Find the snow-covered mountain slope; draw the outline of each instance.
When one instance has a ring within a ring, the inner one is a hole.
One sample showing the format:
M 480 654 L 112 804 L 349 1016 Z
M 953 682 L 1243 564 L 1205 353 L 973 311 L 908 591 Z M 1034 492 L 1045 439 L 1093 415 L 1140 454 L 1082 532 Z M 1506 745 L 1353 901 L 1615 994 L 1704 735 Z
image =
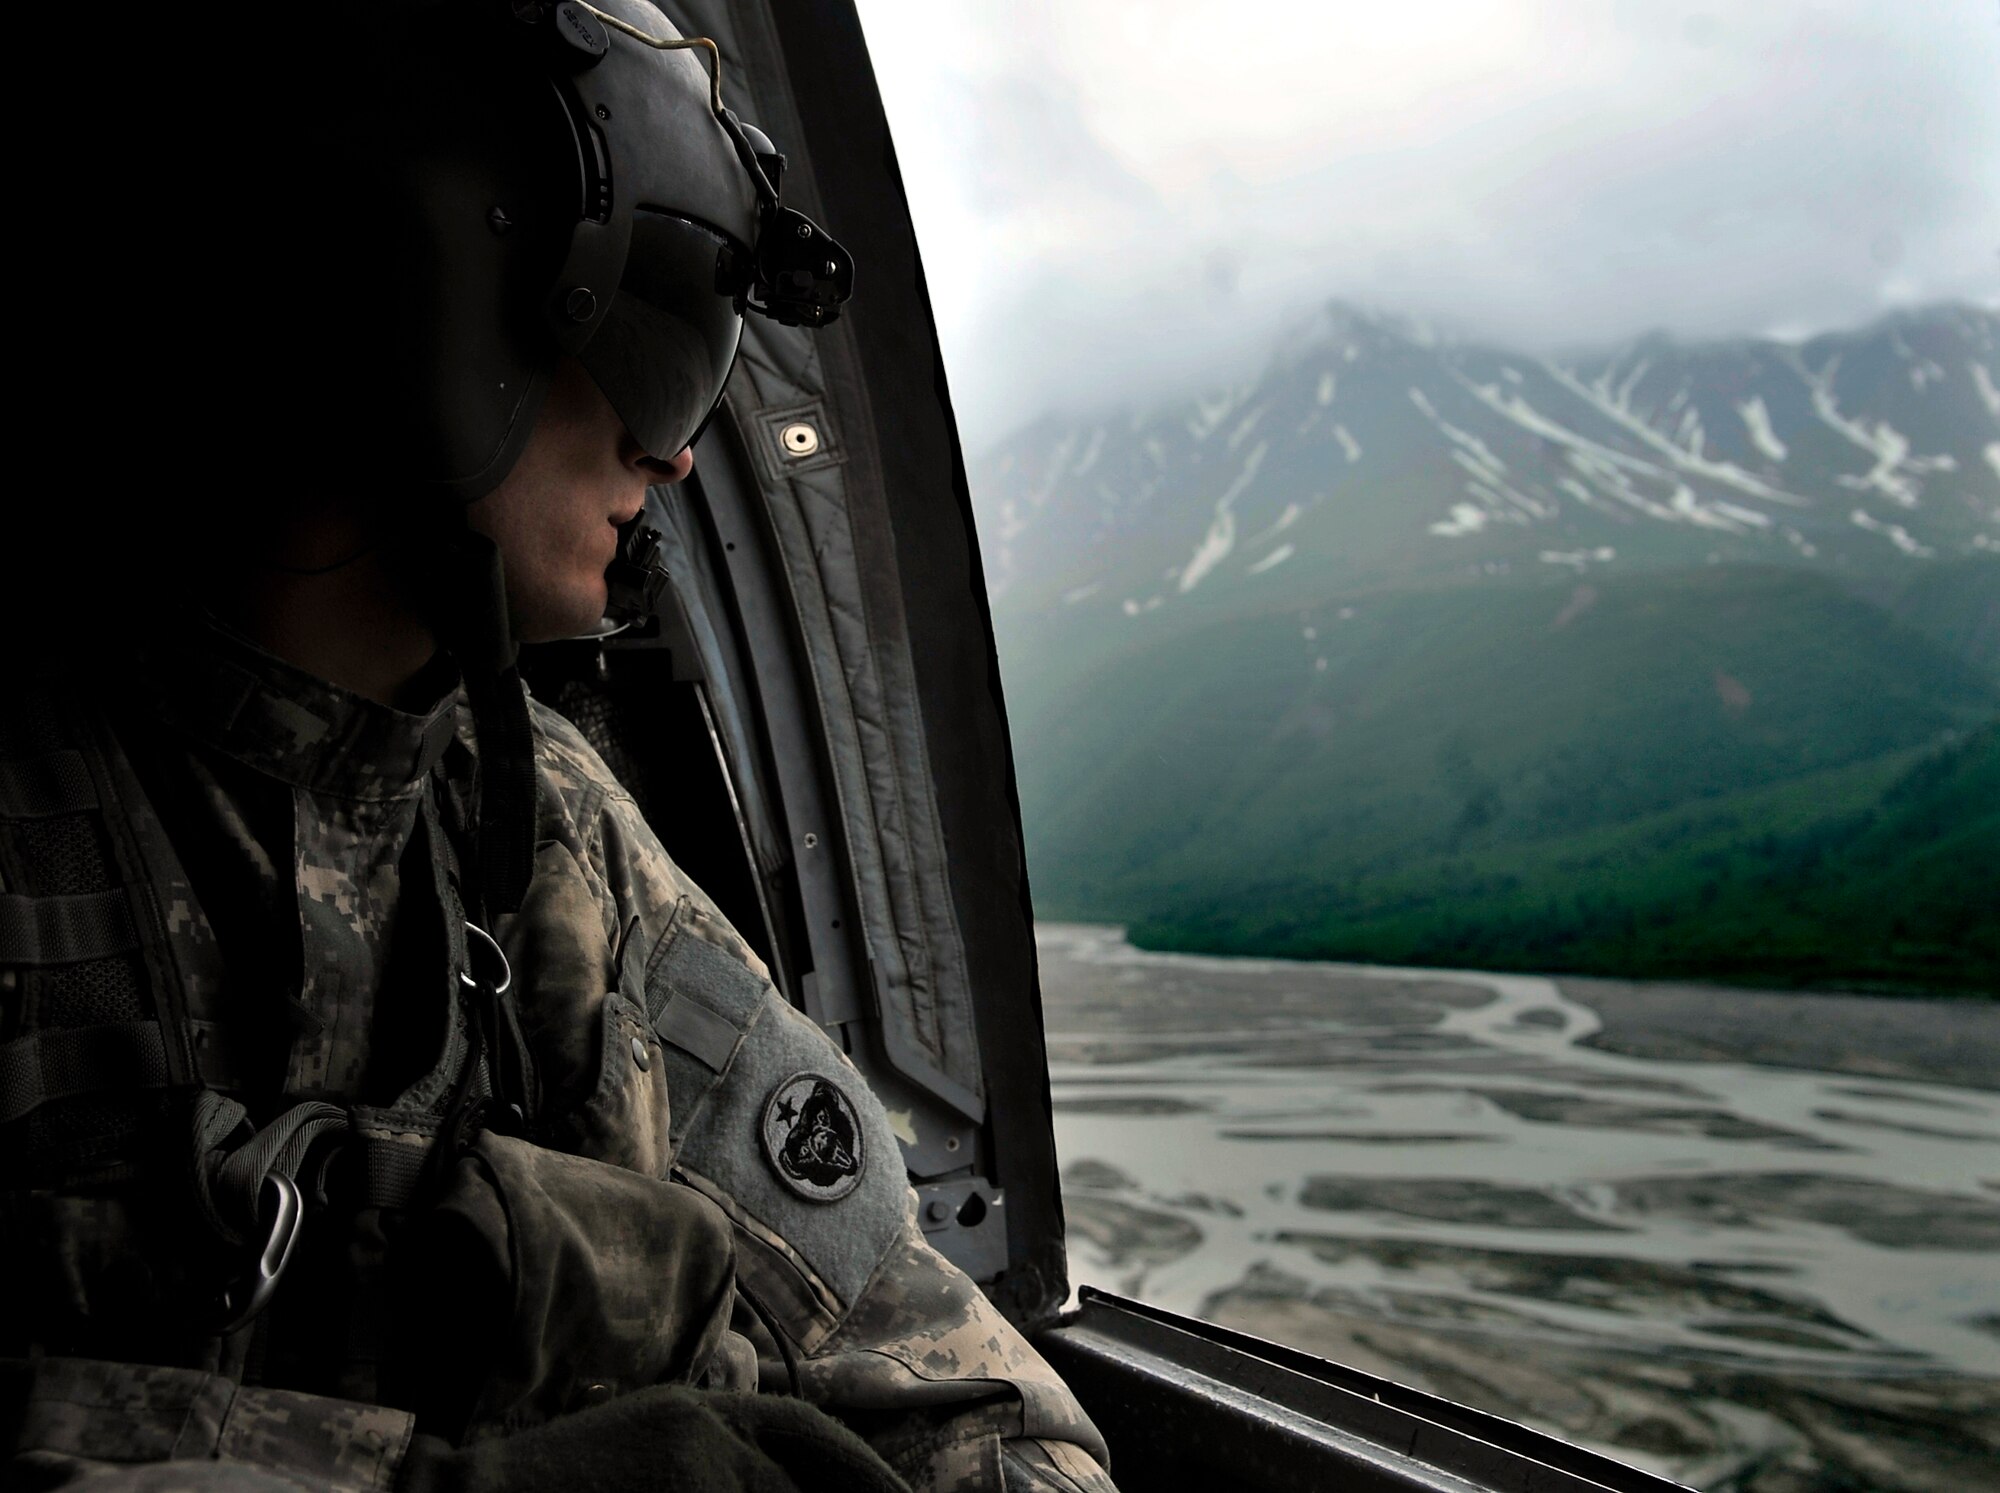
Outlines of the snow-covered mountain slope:
M 1343 589 L 1474 574 L 1512 577 L 1728 561 L 1792 563 L 1862 577 L 2000 549 L 2000 313 L 1957 305 L 1897 314 L 1868 328 L 1791 345 L 1753 339 L 1687 346 L 1657 334 L 1595 358 L 1545 359 L 1440 339 L 1425 330 L 1334 304 L 1251 384 L 1099 421 L 1044 420 L 972 464 L 990 589 L 1003 620 L 1066 613 L 1073 623 L 1266 608 L 1320 600 Z

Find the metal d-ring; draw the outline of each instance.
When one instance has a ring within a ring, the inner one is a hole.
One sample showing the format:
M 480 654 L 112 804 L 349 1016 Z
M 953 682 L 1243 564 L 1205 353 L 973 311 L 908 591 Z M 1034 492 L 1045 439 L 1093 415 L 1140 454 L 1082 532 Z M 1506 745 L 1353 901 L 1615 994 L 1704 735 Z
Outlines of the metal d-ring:
M 489 933 L 468 920 L 464 925 L 467 933 L 467 958 L 470 969 L 460 970 L 460 982 L 469 989 L 485 989 L 496 995 L 505 993 L 511 985 L 511 967 L 502 949 Z M 483 962 L 494 977 L 486 978 L 475 969 Z

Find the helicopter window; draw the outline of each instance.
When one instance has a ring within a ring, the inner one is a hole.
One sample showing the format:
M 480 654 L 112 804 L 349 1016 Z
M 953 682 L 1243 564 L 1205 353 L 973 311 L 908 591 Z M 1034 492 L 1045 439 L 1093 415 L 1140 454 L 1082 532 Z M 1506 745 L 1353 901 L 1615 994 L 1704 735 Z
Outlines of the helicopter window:
M 2000 28 L 1970 6 L 1503 3 L 1391 7 L 930 7 L 865 0 L 861 9 L 908 185 L 962 431 L 1007 694 L 1033 891 L 1073 1281 L 1101 1285 L 1535 1425 L 1704 1487 L 1971 1486 L 1992 1466 L 2000 1323 L 1989 1301 L 2000 1237 L 2000 965 L 2000 327 L 1996 199 L 1961 187 L 2000 172 Z

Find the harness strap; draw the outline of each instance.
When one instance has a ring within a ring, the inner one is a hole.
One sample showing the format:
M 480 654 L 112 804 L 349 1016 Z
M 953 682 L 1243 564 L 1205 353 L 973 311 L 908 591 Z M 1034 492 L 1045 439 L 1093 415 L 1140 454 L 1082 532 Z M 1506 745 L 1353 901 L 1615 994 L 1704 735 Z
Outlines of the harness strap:
M 28 757 L 0 759 L 0 817 L 16 819 L 38 819 L 83 812 L 98 806 L 98 795 L 83 754 L 70 748 Z
M 20 965 L 72 964 L 129 952 L 140 945 L 126 889 L 116 888 L 97 892 L 39 896 L 0 893 L 0 963 Z
M 348 1132 L 349 1114 L 339 1106 L 311 1100 L 290 1107 L 261 1129 L 251 1127 L 245 1106 L 208 1088 L 196 1092 L 192 1116 L 193 1172 L 197 1201 L 207 1222 L 220 1238 L 237 1247 L 249 1242 L 257 1227 L 259 1196 L 267 1176 L 281 1176 L 294 1183 L 313 1145 L 323 1136 Z M 247 1130 L 248 1134 L 231 1145 L 232 1138 Z
M 164 1040 L 157 1022 L 147 1020 L 90 1026 L 38 1030 L 0 1045 L 0 1126 L 22 1118 L 46 1103 L 105 1089 L 158 1089 L 171 1084 Z

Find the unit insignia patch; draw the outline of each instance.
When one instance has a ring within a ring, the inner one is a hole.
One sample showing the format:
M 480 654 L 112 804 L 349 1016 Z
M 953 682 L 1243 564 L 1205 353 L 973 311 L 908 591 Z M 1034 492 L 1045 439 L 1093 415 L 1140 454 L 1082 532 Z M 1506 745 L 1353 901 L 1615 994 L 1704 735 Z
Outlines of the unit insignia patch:
M 813 1072 L 799 1072 L 781 1082 L 770 1092 L 763 1110 L 761 1138 L 766 1158 L 792 1192 L 811 1201 L 834 1202 L 852 1192 L 861 1179 L 865 1163 L 861 1125 L 851 1101 L 832 1080 Z

